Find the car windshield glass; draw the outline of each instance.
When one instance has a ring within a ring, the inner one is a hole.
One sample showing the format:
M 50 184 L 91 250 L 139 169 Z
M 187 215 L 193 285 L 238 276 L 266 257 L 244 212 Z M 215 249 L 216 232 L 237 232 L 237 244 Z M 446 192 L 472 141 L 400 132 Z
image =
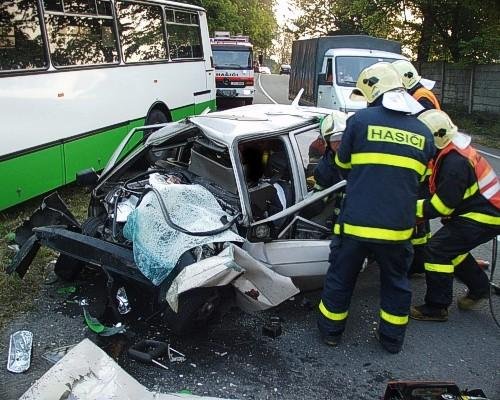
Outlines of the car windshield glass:
M 336 80 L 338 85 L 343 86 L 354 87 L 361 71 L 372 64 L 383 61 L 388 62 L 392 62 L 396 60 L 391 58 L 375 57 L 349 56 L 338 56 L 336 59 Z
M 213 55 L 215 67 L 219 69 L 227 68 L 232 69 L 252 69 L 252 52 L 248 50 L 213 50 Z

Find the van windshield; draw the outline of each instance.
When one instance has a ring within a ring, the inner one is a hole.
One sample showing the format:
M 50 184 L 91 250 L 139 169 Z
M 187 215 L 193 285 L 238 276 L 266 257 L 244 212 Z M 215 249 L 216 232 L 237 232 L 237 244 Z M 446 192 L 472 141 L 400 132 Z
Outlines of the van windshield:
M 350 56 L 338 56 L 336 59 L 336 81 L 339 86 L 355 87 L 357 79 L 361 71 L 372 64 L 383 61 L 386 62 L 392 62 L 396 60 L 392 58 L 374 57 Z
M 253 62 L 252 57 L 252 53 L 250 49 L 241 50 L 221 49 L 217 49 L 212 48 L 215 68 L 218 69 L 252 69 Z

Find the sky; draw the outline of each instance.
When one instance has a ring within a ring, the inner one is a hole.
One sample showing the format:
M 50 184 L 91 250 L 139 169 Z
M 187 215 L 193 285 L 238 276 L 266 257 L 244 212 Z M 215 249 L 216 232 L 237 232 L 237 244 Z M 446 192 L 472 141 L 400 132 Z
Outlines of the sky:
M 287 19 L 295 18 L 297 15 L 297 11 L 292 9 L 291 11 L 290 7 L 291 1 L 289 0 L 277 0 L 275 11 L 276 18 L 279 25 L 283 25 Z

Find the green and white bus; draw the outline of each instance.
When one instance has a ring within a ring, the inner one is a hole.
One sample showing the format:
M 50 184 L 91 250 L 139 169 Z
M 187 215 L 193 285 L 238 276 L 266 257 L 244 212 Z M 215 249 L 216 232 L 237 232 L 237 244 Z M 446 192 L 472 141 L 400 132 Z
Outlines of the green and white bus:
M 139 126 L 177 120 L 189 115 L 200 113 L 207 108 L 215 109 L 215 79 L 205 10 L 195 6 L 163 0 L 1 0 L 0 8 L 0 210 L 73 181 L 77 172 L 86 168 L 102 169 L 115 148 L 130 129 Z

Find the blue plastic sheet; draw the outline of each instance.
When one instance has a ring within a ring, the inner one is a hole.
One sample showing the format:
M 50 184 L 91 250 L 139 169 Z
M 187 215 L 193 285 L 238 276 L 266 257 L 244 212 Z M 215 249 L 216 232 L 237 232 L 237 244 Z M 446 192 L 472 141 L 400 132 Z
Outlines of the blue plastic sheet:
M 182 233 L 172 228 L 167 224 L 161 211 L 159 203 L 154 193 L 148 192 L 138 207 L 130 214 L 124 227 L 124 236 L 133 242 L 134 260 L 141 272 L 156 285 L 160 284 L 169 274 L 177 263 L 181 255 L 188 250 L 207 244 L 221 242 L 244 242 L 243 238 L 231 230 L 212 236 L 193 236 Z M 175 224 L 191 232 L 210 231 L 224 226 L 220 219 L 225 215 L 229 221 L 232 217 L 223 211 L 212 194 L 206 189 L 199 185 L 168 184 L 157 187 L 168 211 L 171 219 Z

